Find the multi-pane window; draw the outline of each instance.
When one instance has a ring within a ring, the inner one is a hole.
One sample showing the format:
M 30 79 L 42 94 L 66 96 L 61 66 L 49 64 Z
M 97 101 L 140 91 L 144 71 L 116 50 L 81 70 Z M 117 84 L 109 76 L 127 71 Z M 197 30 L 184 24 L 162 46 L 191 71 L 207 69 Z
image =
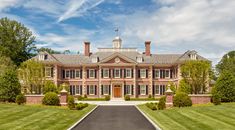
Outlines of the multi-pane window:
M 45 67 L 45 76 L 48 77 L 52 77 L 52 68 L 50 67 Z
M 140 69 L 140 78 L 146 78 L 146 69 Z
M 159 69 L 155 69 L 155 73 L 153 74 L 155 74 L 155 78 L 160 78 L 160 70 Z
M 80 70 L 76 70 L 75 73 L 75 78 L 80 78 L 81 77 Z
M 65 78 L 70 78 L 70 70 L 66 70 L 65 73 Z
M 118 68 L 114 69 L 114 77 L 116 78 L 120 78 L 120 69 L 116 69 Z
M 94 69 L 90 69 L 89 72 L 89 77 L 91 78 L 95 78 L 95 70 Z
M 103 94 L 105 95 L 109 95 L 109 85 L 103 85 Z
M 166 85 L 155 85 L 155 89 L 154 87 L 155 91 L 155 95 L 164 95 L 165 93 Z
M 94 85 L 90 85 L 89 88 L 89 95 L 95 95 L 95 86 Z
M 132 93 L 132 89 L 131 85 L 126 85 L 126 89 L 125 87 L 126 90 L 126 94 L 131 95 Z
M 126 69 L 126 78 L 131 78 L 131 73 L 132 73 L 130 68 L 128 69 Z
M 166 78 L 170 78 L 170 70 L 168 69 L 166 70 L 165 71 L 165 76 Z
M 70 70 L 70 78 L 73 79 L 75 78 L 75 70 Z
M 140 95 L 146 95 L 146 85 L 140 85 Z
M 108 78 L 109 76 L 109 69 L 103 69 L 103 76 L 104 78 Z

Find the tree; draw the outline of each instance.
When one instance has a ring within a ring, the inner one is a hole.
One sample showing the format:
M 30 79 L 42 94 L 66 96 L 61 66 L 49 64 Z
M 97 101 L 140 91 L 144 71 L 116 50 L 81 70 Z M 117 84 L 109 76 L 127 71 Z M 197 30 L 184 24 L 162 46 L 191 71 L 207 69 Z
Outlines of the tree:
M 51 81 L 46 81 L 43 89 L 43 94 L 46 94 L 48 92 L 53 92 L 58 93 L 58 90 L 56 85 Z
M 2 101 L 15 102 L 16 98 L 17 95 L 20 94 L 21 90 L 20 92 L 20 84 L 18 80 L 17 75 L 15 70 L 7 69 L 3 75 L 1 76 L 0 77 L 0 101 Z
M 3 56 L 1 56 L 0 59 L 0 76 L 4 74 L 7 69 L 15 69 L 15 65 L 14 64 L 11 60 L 10 58 Z
M 35 45 L 33 44 L 35 40 L 35 37 L 33 36 L 31 31 L 22 24 L 14 20 L 10 20 L 7 18 L 1 18 L 0 21 L 0 55 L 10 57 L 10 58 L 17 66 L 21 64 L 20 63 L 32 57 L 32 52 L 35 51 Z
M 179 87 L 177 91 L 179 92 L 183 92 L 188 94 L 192 93 L 192 91 L 191 86 L 187 83 L 186 82 L 183 78 L 181 81 L 180 79 Z
M 50 48 L 46 48 L 42 47 L 38 49 L 37 50 L 38 53 L 41 52 L 45 51 L 49 53 L 50 54 L 61 54 L 61 52 L 53 50 Z
M 70 54 L 72 52 L 70 50 L 66 50 L 62 53 L 65 54 Z
M 209 82 L 209 73 L 211 65 L 210 64 L 208 61 L 196 60 L 192 60 L 194 61 L 190 61 L 184 62 L 186 63 L 181 66 L 181 70 L 182 76 L 186 83 L 187 83 L 191 86 L 192 90 L 191 93 L 195 94 L 204 93 L 206 90 L 206 86 Z
M 38 61 L 34 60 L 30 60 L 23 62 L 20 66 L 18 70 L 18 76 L 20 80 L 20 82 L 22 86 L 22 88 L 25 93 L 41 93 L 42 89 L 43 86 L 46 80 L 44 74 L 44 64 Z
M 235 50 L 233 51 L 231 51 L 224 55 L 221 60 L 216 66 L 216 68 L 220 74 L 221 73 L 224 71 L 228 71 L 231 72 L 235 77 Z
M 231 102 L 235 101 L 235 77 L 231 72 L 227 71 L 223 71 L 220 75 L 217 81 L 216 82 L 215 87 L 216 93 L 213 94 L 219 94 L 221 97 L 221 101 L 224 102 Z

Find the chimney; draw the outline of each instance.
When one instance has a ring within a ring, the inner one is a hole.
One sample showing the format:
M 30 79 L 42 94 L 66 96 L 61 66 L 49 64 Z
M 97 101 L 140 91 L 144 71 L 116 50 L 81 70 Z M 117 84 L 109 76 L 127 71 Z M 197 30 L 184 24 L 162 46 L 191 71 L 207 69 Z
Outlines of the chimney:
M 150 56 L 151 55 L 150 46 L 151 41 L 145 41 L 145 54 L 146 56 Z
M 84 55 L 86 56 L 90 56 L 90 42 L 84 42 Z

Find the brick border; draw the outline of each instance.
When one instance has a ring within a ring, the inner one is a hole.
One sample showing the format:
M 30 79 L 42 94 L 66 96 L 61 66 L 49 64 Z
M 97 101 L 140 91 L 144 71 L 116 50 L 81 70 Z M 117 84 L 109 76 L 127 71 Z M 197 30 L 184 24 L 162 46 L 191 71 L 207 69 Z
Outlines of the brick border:
M 97 109 L 98 105 L 96 106 L 94 107 L 96 108 L 94 108 L 84 116 L 70 127 L 66 130 L 71 130 L 81 122 L 89 115 L 96 109 Z
M 155 123 L 143 112 L 138 108 L 139 107 L 135 105 L 135 106 L 140 113 L 154 126 L 156 130 L 161 130 L 161 128 Z

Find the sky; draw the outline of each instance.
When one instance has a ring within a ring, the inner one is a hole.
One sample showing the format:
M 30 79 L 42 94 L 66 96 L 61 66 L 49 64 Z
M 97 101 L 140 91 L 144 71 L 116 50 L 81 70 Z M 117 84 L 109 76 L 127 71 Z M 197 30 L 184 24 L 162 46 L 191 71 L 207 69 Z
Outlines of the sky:
M 0 0 L 0 18 L 5 17 L 19 21 L 31 30 L 36 37 L 36 47 L 47 47 L 59 51 L 70 50 L 74 52 L 80 51 L 82 54 L 84 46 L 83 41 L 91 41 L 91 48 L 94 53 L 98 49 L 95 48 L 106 47 L 112 47 L 112 41 L 116 35 L 114 29 L 119 28 L 119 34 L 123 42 L 123 47 L 136 47 L 140 52 L 144 52 L 144 41 L 151 41 L 151 53 L 163 54 L 168 53 L 172 54 L 177 53 L 183 53 L 189 50 L 196 50 L 198 54 L 212 61 L 214 66 L 219 61 L 224 54 L 231 50 L 235 50 L 235 0 Z

